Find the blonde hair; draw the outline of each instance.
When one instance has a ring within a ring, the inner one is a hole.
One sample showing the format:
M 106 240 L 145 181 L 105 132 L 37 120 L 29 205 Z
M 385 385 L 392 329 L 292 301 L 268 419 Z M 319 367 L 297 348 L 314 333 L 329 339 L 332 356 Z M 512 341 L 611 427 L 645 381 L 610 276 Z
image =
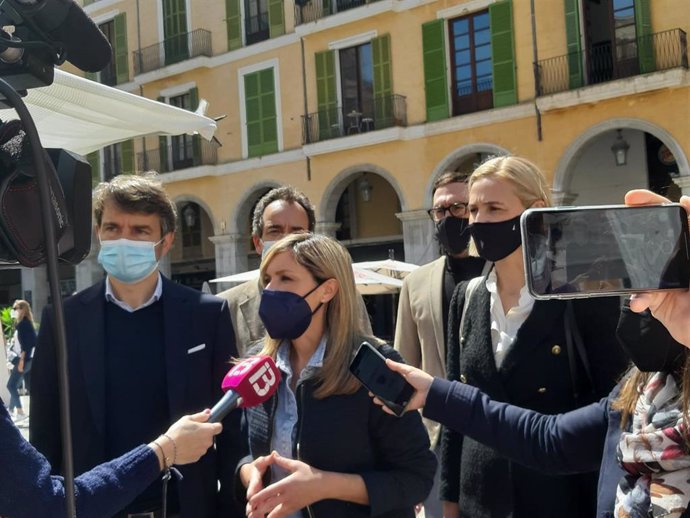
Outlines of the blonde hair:
M 501 156 L 488 159 L 478 166 L 470 176 L 468 182 L 469 192 L 475 183 L 483 179 L 499 179 L 507 181 L 512 185 L 513 190 L 525 209 L 530 207 L 536 202 L 541 200 L 546 208 L 552 205 L 550 191 L 545 176 L 535 164 L 524 158 L 516 156 Z M 474 242 L 471 238 L 468 250 L 470 255 L 475 257 L 479 255 Z
M 17 321 L 21 321 L 21 319 L 26 318 L 33 323 L 34 319 L 30 304 L 26 300 L 18 299 L 14 301 L 13 307 L 17 306 L 24 311 L 24 316 Z
M 361 383 L 349 372 L 349 366 L 359 341 L 365 336 L 359 314 L 359 304 L 349 252 L 338 242 L 326 236 L 307 233 L 288 234 L 271 246 L 261 263 L 260 272 L 260 284 L 262 288 L 267 267 L 278 253 L 288 252 L 292 254 L 296 262 L 308 270 L 316 282 L 321 283 L 329 279 L 335 279 L 338 284 L 338 289 L 334 297 L 325 304 L 325 323 L 328 339 L 322 367 L 316 378 L 317 384 L 315 395 L 318 399 L 339 394 L 352 394 L 359 389 Z M 281 340 L 270 338 L 267 334 L 261 353 L 275 358 Z

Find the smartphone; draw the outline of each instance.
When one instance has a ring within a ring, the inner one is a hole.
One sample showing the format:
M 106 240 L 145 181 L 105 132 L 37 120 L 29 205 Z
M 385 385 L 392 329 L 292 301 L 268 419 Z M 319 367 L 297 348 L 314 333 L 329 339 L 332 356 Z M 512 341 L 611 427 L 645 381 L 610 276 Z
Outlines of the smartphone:
M 616 205 L 530 209 L 521 215 L 522 242 L 528 290 L 536 299 L 573 298 L 618 295 L 655 290 L 688 290 L 690 282 L 690 259 L 688 251 L 688 214 L 678 203 L 664 205 L 632 207 Z
M 414 392 L 414 388 L 398 373 L 391 370 L 385 365 L 385 357 L 372 345 L 364 340 L 358 349 L 350 365 L 350 371 L 366 388 L 376 396 L 397 416 L 401 416 Z

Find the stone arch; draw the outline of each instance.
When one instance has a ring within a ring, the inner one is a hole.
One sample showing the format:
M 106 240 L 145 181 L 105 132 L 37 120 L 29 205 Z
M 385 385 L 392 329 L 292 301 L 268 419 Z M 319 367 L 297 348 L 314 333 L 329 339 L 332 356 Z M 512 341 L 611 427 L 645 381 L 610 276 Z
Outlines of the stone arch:
M 371 173 L 376 174 L 384 178 L 393 189 L 398 197 L 402 211 L 406 211 L 406 202 L 401 188 L 397 180 L 390 172 L 383 168 L 373 164 L 366 163 L 352 166 L 346 168 L 333 178 L 326 188 L 320 201 L 317 219 L 324 222 L 334 222 L 338 202 L 345 189 L 356 176 L 362 173 Z
M 690 176 L 690 165 L 686 156 L 677 140 L 666 130 L 654 124 L 642 119 L 628 118 L 613 118 L 592 126 L 579 135 L 570 145 L 563 154 L 554 171 L 552 192 L 557 193 L 566 193 L 571 185 L 573 166 L 583 154 L 587 147 L 587 144 L 603 133 L 618 129 L 629 129 L 638 130 L 653 135 L 665 144 L 674 155 L 681 176 Z
M 468 156 L 473 154 L 482 153 L 492 154 L 497 156 L 510 154 L 510 151 L 497 145 L 489 143 L 474 143 L 457 148 L 442 159 L 434 169 L 425 188 L 425 206 L 430 206 L 432 202 L 433 184 L 436 178 L 441 174 L 446 171 L 459 161 Z
M 229 215 L 227 233 L 232 234 L 241 234 L 244 230 L 244 224 L 250 217 L 254 206 L 260 197 L 260 193 L 265 190 L 272 189 L 286 184 L 272 180 L 265 180 L 256 183 L 244 193 Z
M 186 203 L 194 203 L 203 209 L 210 220 L 213 226 L 215 234 L 217 231 L 217 223 L 213 213 L 208 204 L 201 198 L 195 195 L 189 194 L 183 194 L 174 198 L 173 201 L 177 207 L 182 205 Z M 179 213 L 177 217 L 180 217 Z

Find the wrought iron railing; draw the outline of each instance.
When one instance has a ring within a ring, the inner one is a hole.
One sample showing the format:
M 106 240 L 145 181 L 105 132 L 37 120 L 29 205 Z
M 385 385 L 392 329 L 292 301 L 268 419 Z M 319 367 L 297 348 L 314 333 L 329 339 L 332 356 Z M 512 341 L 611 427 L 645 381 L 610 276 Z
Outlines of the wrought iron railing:
M 368 4 L 376 2 L 380 0 L 295 0 L 295 24 L 298 25 L 315 21 L 324 17 Z
M 539 61 L 537 65 L 537 72 L 539 76 L 538 96 L 548 95 L 581 87 L 652 72 L 682 67 L 688 69 L 687 44 L 686 32 L 678 28 L 648 35 L 622 42 L 607 42 L 592 46 L 585 50 Z
M 199 56 L 212 56 L 211 32 L 204 29 L 198 29 L 188 33 L 184 33 L 164 40 L 158 43 L 133 52 L 135 75 L 144 73 L 159 69 L 166 66 Z
M 202 165 L 215 165 L 218 161 L 217 144 L 196 136 L 194 137 L 172 137 L 172 143 L 168 144 L 164 149 L 158 148 L 148 150 L 144 152 L 137 153 L 137 170 L 142 171 L 154 170 L 160 173 L 164 173 Z
M 303 117 L 303 143 L 305 144 L 378 130 L 395 126 L 407 126 L 406 103 L 406 97 L 395 94 L 390 96 L 375 98 L 370 109 L 354 109 L 350 107 L 344 108 L 339 106 L 311 113 Z
M 261 13 L 257 15 L 245 18 L 245 26 L 246 44 L 249 45 L 263 41 L 270 38 L 270 33 L 268 13 Z

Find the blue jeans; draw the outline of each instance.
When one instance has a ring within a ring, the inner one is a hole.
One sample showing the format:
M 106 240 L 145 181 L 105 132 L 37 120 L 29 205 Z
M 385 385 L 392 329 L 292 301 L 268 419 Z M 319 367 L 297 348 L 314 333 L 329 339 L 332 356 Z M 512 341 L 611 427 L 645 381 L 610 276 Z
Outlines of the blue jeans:
M 15 366 L 12 370 L 7 384 L 7 388 L 10 394 L 9 409 L 11 412 L 16 408 L 21 410 L 22 406 L 18 390 L 22 380 L 23 374 L 18 371 L 17 366 Z

